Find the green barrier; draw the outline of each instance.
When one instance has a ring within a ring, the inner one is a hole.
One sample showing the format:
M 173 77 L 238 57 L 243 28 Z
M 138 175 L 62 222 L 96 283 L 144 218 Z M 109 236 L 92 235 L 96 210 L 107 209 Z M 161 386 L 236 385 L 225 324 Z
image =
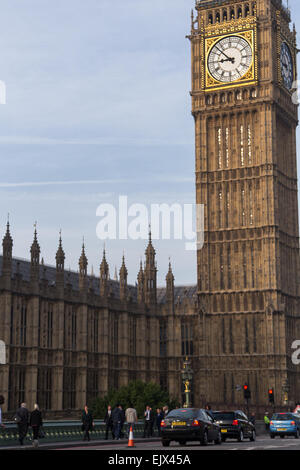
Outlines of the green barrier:
M 83 433 L 81 429 L 81 422 L 77 421 L 62 421 L 58 422 L 50 421 L 44 423 L 43 429 L 46 437 L 40 439 L 40 443 L 48 443 L 70 441 L 79 441 L 83 439 Z M 0 428 L 0 447 L 18 445 L 18 431 L 16 423 L 4 423 L 6 428 Z M 95 420 L 95 428 L 90 433 L 91 439 L 104 440 L 106 433 L 106 427 L 103 421 Z M 144 427 L 143 422 L 140 422 L 134 426 L 134 437 L 143 437 Z M 33 437 L 31 428 L 29 428 L 27 435 L 24 441 L 25 445 L 31 444 Z M 127 426 L 125 424 L 122 430 L 124 437 L 126 437 Z M 157 430 L 155 429 L 153 436 L 157 437 Z M 108 438 L 112 439 L 111 432 L 109 432 Z

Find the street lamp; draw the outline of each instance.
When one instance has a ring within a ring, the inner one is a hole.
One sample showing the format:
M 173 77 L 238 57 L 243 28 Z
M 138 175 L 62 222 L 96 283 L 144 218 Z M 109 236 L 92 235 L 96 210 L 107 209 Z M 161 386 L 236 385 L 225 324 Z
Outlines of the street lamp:
M 182 380 L 182 382 L 184 386 L 185 399 L 185 403 L 183 406 L 184 408 L 188 408 L 192 406 L 191 399 L 191 392 L 193 375 L 193 371 L 191 367 L 190 363 L 187 357 L 186 358 L 184 362 L 183 367 L 183 368 L 181 372 Z

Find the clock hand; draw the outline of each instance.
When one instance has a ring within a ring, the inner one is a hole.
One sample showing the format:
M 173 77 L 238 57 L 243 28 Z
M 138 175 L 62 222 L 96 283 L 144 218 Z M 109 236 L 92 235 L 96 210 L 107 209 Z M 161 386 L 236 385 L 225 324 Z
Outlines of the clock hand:
M 219 50 L 219 52 L 221 52 L 227 59 L 227 61 L 231 61 L 233 64 L 235 60 L 234 58 L 231 58 L 227 55 L 220 49 L 217 47 L 219 46 L 215 46 L 217 50 Z

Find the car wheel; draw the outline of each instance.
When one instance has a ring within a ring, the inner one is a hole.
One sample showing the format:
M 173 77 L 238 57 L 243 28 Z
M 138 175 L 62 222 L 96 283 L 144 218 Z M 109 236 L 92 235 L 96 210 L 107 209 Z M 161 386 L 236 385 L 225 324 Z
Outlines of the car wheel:
M 243 442 L 244 438 L 244 435 L 242 430 L 240 430 L 238 440 L 238 442 Z
M 252 432 L 251 438 L 250 436 L 250 441 L 253 442 L 256 440 L 256 433 L 254 429 Z
M 203 446 L 207 446 L 208 442 L 208 435 L 207 431 L 204 431 L 203 437 L 201 441 L 201 445 Z
M 181 446 L 185 446 L 186 445 L 186 441 L 179 441 L 179 443 Z
M 168 447 L 170 445 L 170 441 L 168 440 L 162 440 L 162 444 L 164 447 Z
M 222 442 L 226 442 L 226 437 L 223 437 L 222 435 Z
M 283 435 L 281 435 L 280 438 L 283 439 L 286 437 Z
M 297 429 L 297 431 L 295 435 L 295 438 L 298 439 L 299 439 L 300 435 L 299 433 L 299 429 Z
M 216 445 L 221 445 L 222 441 L 222 438 L 220 430 L 218 433 L 218 436 L 216 440 L 214 441 Z

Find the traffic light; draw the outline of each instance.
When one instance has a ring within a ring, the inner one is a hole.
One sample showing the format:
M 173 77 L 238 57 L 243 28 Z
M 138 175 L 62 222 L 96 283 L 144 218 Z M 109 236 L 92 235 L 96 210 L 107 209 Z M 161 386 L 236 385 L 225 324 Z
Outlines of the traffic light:
M 247 401 L 248 400 L 251 398 L 251 392 L 249 387 L 248 384 L 244 384 L 244 388 L 243 386 L 244 392 L 244 397 Z
M 269 402 L 270 403 L 274 403 L 274 393 L 273 388 L 271 388 L 268 390 Z

